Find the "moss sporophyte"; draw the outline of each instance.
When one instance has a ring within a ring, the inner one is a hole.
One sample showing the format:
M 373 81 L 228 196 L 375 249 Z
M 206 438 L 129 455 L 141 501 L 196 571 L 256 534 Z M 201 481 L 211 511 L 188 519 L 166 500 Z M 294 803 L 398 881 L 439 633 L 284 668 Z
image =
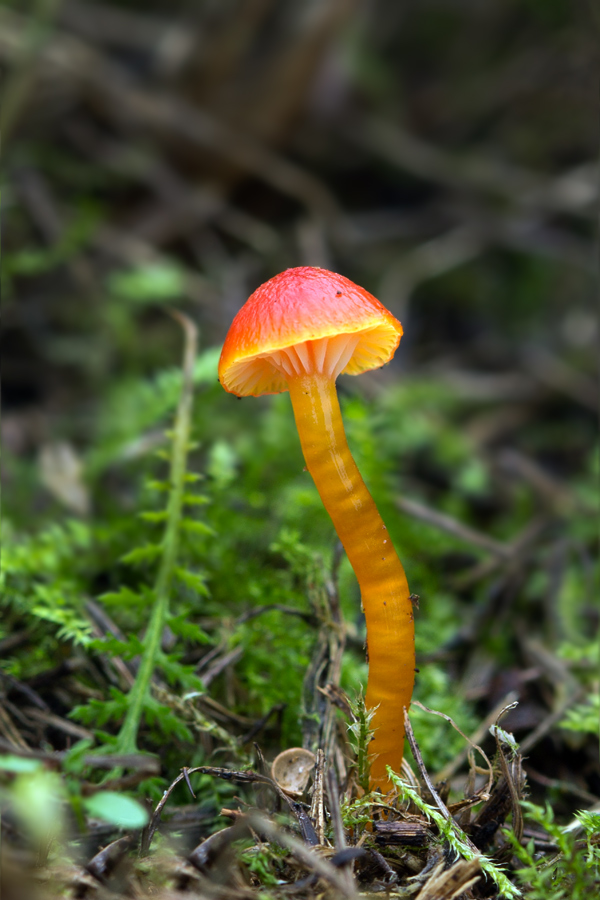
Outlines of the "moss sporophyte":
M 375 711 L 373 719 L 374 738 L 370 746 L 372 789 L 390 790 L 394 787 L 386 768 L 399 772 L 402 761 L 404 737 L 403 708 L 410 704 L 413 689 L 415 661 L 413 609 L 405 573 L 383 521 L 353 459 L 347 443 L 336 388 L 336 378 L 341 373 L 354 375 L 383 366 L 392 358 L 402 335 L 402 325 L 376 298 L 341 275 L 311 266 L 286 270 L 258 288 L 234 318 L 224 344 L 219 363 L 219 379 L 226 391 L 241 397 L 289 392 L 305 462 L 357 577 L 366 619 L 369 666 L 366 706 Z

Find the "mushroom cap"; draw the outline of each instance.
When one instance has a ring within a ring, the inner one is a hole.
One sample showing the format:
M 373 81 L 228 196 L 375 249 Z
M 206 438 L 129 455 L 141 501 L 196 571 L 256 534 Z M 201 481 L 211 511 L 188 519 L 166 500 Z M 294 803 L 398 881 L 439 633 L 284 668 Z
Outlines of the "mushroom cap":
M 334 379 L 339 372 L 354 375 L 380 367 L 392 358 L 403 333 L 401 324 L 375 297 L 340 274 L 316 267 L 299 267 L 286 270 L 260 286 L 250 297 L 234 318 L 223 347 L 218 367 L 219 379 L 224 389 L 239 396 L 256 396 L 287 391 L 287 370 L 296 372 L 303 361 L 313 361 L 313 371 L 327 371 L 328 362 L 322 362 L 328 352 L 343 361 L 337 365 L 328 365 Z M 294 347 L 293 367 L 281 365 L 282 354 L 291 353 Z M 319 362 L 314 370 L 315 353 Z

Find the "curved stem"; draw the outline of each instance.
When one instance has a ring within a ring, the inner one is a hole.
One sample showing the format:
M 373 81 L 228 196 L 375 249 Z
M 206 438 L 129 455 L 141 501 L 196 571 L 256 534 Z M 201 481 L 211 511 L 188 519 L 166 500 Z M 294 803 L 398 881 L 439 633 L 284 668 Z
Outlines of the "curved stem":
M 351 455 L 346 439 L 334 380 L 325 376 L 315 374 L 288 378 L 288 386 L 305 461 L 357 577 L 366 619 L 369 666 L 366 706 L 371 709 L 378 707 L 373 720 L 375 732 L 370 748 L 371 763 L 371 788 L 393 789 L 386 771 L 387 764 L 399 773 L 402 760 L 404 737 L 403 707 L 408 708 L 412 696 L 415 663 L 413 610 L 404 569 L 394 549 L 385 525 Z

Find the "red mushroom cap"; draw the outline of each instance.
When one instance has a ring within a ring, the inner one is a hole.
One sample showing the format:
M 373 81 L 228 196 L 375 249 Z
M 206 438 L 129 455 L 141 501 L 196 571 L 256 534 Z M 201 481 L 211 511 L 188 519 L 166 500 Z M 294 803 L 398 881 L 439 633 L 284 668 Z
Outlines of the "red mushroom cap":
M 399 343 L 402 332 L 402 325 L 375 297 L 343 276 L 320 268 L 300 267 L 286 270 L 260 286 L 250 297 L 234 318 L 224 344 L 219 363 L 219 378 L 224 389 L 239 396 L 270 394 L 287 391 L 287 376 L 321 372 L 336 377 L 341 372 L 354 375 L 380 367 L 391 359 Z

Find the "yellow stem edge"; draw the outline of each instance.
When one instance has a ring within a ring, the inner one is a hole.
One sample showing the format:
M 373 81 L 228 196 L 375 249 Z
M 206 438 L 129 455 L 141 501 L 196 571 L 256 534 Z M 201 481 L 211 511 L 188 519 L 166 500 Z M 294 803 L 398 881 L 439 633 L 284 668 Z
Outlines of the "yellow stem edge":
M 369 749 L 371 759 L 371 788 L 387 792 L 394 787 L 387 775 L 386 765 L 399 774 L 402 761 L 404 738 L 403 707 L 408 709 L 413 691 L 415 662 L 413 610 L 406 577 L 385 525 L 352 457 L 347 442 L 334 380 L 320 373 L 288 378 L 288 386 L 299 436 L 306 464 L 357 577 L 366 619 L 369 671 L 366 704 L 369 709 L 377 708 L 373 721 L 374 737 Z

